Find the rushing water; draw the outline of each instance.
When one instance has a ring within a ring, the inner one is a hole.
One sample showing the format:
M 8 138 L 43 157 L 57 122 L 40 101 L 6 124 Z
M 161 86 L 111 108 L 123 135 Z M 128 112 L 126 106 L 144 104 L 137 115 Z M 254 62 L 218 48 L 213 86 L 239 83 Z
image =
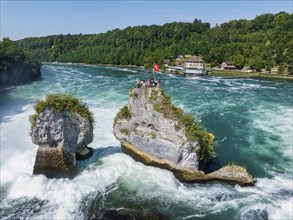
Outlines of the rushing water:
M 231 162 L 246 166 L 248 170 L 257 180 L 256 185 L 252 187 L 240 187 L 216 182 L 208 184 L 182 184 L 168 171 L 152 167 L 147 167 L 121 152 L 120 145 L 113 135 L 112 128 L 114 118 L 119 109 L 127 103 L 128 91 L 134 85 L 136 78 L 147 79 L 153 75 L 140 69 L 59 65 L 44 65 L 42 72 L 42 80 L 0 93 L 1 97 L 1 187 L 0 191 L 1 205 L 1 219 L 100 219 L 107 211 L 122 208 L 147 218 L 162 219 L 292 219 L 293 199 L 293 142 L 293 83 L 284 81 L 249 79 L 215 78 L 186 78 L 163 74 L 154 75 L 161 80 L 163 87 L 172 97 L 174 103 L 195 116 L 202 126 L 214 134 L 218 143 L 216 150 L 217 156 L 209 165 L 210 169 L 218 168 Z M 71 93 L 88 104 L 95 117 L 94 141 L 89 145 L 94 149 L 94 156 L 86 161 L 78 162 L 78 175 L 73 179 L 48 179 L 42 175 L 34 176 L 32 172 L 37 147 L 31 141 L 29 135 L 30 125 L 27 117 L 33 113 L 33 105 L 37 99 L 42 99 L 49 93 L 59 93 L 62 92 Z

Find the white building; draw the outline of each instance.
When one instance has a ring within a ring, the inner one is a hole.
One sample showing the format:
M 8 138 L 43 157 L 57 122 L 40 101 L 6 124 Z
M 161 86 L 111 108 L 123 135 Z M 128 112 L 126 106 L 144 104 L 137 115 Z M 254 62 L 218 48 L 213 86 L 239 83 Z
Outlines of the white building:
M 184 66 L 183 73 L 187 74 L 196 75 L 205 75 L 204 65 L 204 61 L 199 57 L 197 56 L 193 56 L 184 62 Z

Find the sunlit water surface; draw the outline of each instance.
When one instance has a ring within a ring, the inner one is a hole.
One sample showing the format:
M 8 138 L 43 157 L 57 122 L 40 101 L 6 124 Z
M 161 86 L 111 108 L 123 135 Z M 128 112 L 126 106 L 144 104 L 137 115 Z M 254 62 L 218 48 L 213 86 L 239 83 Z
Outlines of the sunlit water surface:
M 293 143 L 293 83 L 284 81 L 249 79 L 183 77 L 158 73 L 154 76 L 162 80 L 162 84 L 167 93 L 171 95 L 174 103 L 195 116 L 202 126 L 214 134 L 218 143 L 216 150 L 217 156 L 209 165 L 209 169 L 216 169 L 231 162 L 246 166 L 248 171 L 256 178 L 256 185 L 252 187 L 242 187 L 219 183 L 201 184 L 182 184 L 168 171 L 152 167 L 147 167 L 121 152 L 120 144 L 113 135 L 113 121 L 116 114 L 123 105 L 127 104 L 128 90 L 134 86 L 136 78 L 147 79 L 155 74 L 140 69 L 109 67 L 99 67 L 64 65 L 43 65 L 42 80 L 21 86 L 9 91 L 1 92 L 1 190 L 1 219 L 99 219 L 110 209 L 126 208 L 148 218 L 155 217 L 161 219 L 292 219 L 293 178 Z M 34 112 L 33 105 L 37 99 L 42 99 L 49 93 L 71 93 L 88 104 L 95 117 L 94 141 L 89 146 L 95 149 L 92 159 L 78 163 L 78 175 L 73 179 L 48 179 L 42 175 L 34 176 L 32 172 L 37 146 L 32 144 L 29 134 L 30 126 L 28 118 Z

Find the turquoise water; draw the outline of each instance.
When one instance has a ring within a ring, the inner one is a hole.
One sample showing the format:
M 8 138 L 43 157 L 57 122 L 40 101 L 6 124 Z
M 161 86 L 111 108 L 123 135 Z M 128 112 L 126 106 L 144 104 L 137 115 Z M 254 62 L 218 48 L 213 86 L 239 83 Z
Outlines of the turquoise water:
M 220 183 L 200 184 L 182 184 L 168 171 L 146 166 L 121 153 L 120 145 L 113 135 L 112 128 L 114 118 L 119 109 L 127 103 L 128 91 L 135 83 L 136 78 L 145 79 L 155 75 L 140 69 L 128 68 L 61 65 L 43 65 L 42 80 L 0 93 L 1 97 L 0 115 L 1 125 L 1 219 L 101 219 L 105 212 L 114 209 L 125 208 L 147 218 L 166 219 L 292 219 L 293 193 L 293 130 L 293 82 L 271 80 L 194 77 L 188 78 L 158 73 L 154 76 L 162 80 L 162 85 L 167 93 L 171 95 L 174 103 L 195 116 L 202 126 L 214 134 L 218 142 L 216 150 L 217 155 L 208 166 L 208 170 L 216 169 L 231 162 L 246 166 L 248 171 L 256 178 L 256 186 L 243 188 Z M 33 113 L 33 105 L 36 100 L 44 98 L 47 93 L 70 92 L 88 104 L 95 117 L 94 141 L 89 145 L 94 149 L 94 156 L 87 161 L 78 163 L 79 174 L 73 179 L 48 179 L 41 175 L 33 177 L 32 172 L 37 147 L 30 141 L 28 116 Z

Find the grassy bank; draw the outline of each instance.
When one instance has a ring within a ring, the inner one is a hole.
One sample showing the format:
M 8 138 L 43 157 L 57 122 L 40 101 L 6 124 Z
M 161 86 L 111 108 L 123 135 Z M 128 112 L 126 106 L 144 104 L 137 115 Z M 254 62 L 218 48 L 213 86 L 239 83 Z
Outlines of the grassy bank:
M 225 70 L 213 70 L 208 73 L 209 76 L 224 77 L 250 77 L 259 76 L 259 74 L 257 73 L 251 73 L 235 71 Z
M 293 80 L 293 75 L 281 74 L 277 74 L 263 73 L 259 73 L 258 77 L 259 75 L 259 77 L 268 78 L 284 79 L 286 79 Z
M 260 72 L 254 73 L 250 73 L 235 71 L 223 70 L 213 70 L 208 73 L 209 76 L 222 77 L 254 77 L 269 78 L 282 79 L 286 79 L 293 80 L 293 75 L 282 74 L 264 73 L 258 73 Z

